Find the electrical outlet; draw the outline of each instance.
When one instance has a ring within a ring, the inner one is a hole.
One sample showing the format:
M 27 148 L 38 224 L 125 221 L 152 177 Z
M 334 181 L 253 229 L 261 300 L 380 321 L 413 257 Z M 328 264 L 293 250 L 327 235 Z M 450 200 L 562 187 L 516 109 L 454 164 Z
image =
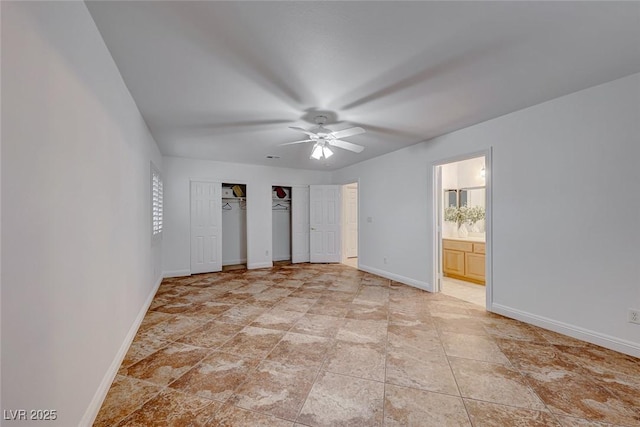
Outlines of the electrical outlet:
M 629 309 L 628 318 L 628 322 L 633 323 L 640 324 L 640 309 Z
M 386 264 L 387 264 L 387 257 L 384 257 L 383 259 L 383 263 Z
M 269 250 L 265 250 L 265 256 L 268 256 L 269 254 Z

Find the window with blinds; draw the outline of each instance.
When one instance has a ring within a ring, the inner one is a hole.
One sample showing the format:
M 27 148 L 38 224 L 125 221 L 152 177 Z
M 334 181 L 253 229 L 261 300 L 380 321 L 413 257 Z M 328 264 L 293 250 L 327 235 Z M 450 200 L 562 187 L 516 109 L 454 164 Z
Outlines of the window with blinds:
M 162 178 L 159 171 L 152 165 L 151 169 L 152 173 L 152 231 L 153 237 L 160 237 L 163 230 L 163 185 Z

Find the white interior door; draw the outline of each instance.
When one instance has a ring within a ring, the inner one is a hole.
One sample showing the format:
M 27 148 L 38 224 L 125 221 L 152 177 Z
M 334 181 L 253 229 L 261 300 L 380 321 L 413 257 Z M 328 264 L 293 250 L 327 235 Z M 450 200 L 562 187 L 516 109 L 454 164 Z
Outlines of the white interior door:
M 291 211 L 292 231 L 292 263 L 310 262 L 310 251 L 309 236 L 310 226 L 309 222 L 310 218 L 309 209 L 309 187 L 292 187 L 291 199 L 292 213 Z
M 221 222 L 221 183 L 191 181 L 191 274 L 220 271 L 222 270 Z
M 346 189 L 346 199 L 344 202 L 346 206 L 346 258 L 358 257 L 358 206 L 357 185 L 348 185 Z
M 310 185 L 310 262 L 316 263 L 341 262 L 341 245 L 340 218 L 341 186 L 335 185 Z

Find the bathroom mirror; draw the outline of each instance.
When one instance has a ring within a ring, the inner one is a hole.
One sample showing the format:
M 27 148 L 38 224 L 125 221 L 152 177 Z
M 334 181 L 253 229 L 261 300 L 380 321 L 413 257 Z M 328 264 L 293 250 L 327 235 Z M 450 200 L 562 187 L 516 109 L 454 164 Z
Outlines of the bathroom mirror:
M 472 187 L 468 188 L 463 188 L 459 190 L 459 195 L 458 206 L 465 206 L 465 205 L 470 207 L 474 206 L 478 206 L 485 207 L 485 187 Z
M 444 198 L 445 208 L 448 207 L 452 207 L 450 206 L 456 207 L 458 202 L 458 190 L 452 189 L 454 190 L 444 190 Z

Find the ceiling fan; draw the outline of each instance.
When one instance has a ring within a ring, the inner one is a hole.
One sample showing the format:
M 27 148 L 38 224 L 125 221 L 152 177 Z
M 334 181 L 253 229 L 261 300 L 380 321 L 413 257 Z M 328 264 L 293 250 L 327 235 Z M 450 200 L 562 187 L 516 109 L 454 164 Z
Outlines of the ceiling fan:
M 280 144 L 282 146 L 310 142 L 315 142 L 310 158 L 318 160 L 323 158 L 328 159 L 333 153 L 329 146 L 336 147 L 359 153 L 365 150 L 363 146 L 344 141 L 339 138 L 343 138 L 365 133 L 364 129 L 360 127 L 354 127 L 347 129 L 335 131 L 323 127 L 327 120 L 327 116 L 319 115 L 314 118 L 314 122 L 319 126 L 311 130 L 307 130 L 299 127 L 290 127 L 291 129 L 302 132 L 309 136 L 309 139 Z

